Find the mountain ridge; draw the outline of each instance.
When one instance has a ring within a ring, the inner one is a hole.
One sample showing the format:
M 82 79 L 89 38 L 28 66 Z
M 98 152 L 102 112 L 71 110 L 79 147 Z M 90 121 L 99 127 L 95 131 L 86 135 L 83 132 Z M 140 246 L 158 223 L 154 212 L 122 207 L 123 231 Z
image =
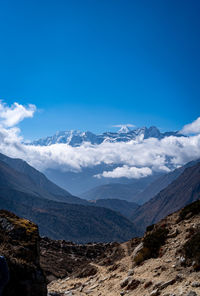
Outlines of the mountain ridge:
M 140 230 L 141 235 L 147 226 L 153 224 L 157 222 L 166 216 L 176 211 L 190 203 L 195 201 L 200 198 L 200 161 L 198 163 L 190 167 L 185 168 L 185 169 L 180 176 L 164 189 L 159 192 L 156 196 L 152 198 L 144 204 L 132 214 L 131 220 Z
M 123 126 L 118 132 L 105 132 L 101 134 L 95 134 L 89 131 L 84 132 L 78 131 L 80 130 L 62 131 L 56 132 L 54 135 L 39 139 L 34 141 L 27 145 L 35 145 L 48 146 L 53 144 L 64 143 L 69 145 L 75 147 L 79 146 L 84 143 L 87 142 L 94 145 L 94 144 L 98 145 L 104 142 L 127 142 L 135 139 L 139 136 L 143 136 L 145 140 L 152 137 L 159 139 L 161 139 L 167 136 L 183 136 L 177 131 L 173 132 L 166 132 L 162 133 L 157 127 L 153 126 L 149 127 L 150 128 L 144 127 L 135 129 L 131 129 L 127 126 Z

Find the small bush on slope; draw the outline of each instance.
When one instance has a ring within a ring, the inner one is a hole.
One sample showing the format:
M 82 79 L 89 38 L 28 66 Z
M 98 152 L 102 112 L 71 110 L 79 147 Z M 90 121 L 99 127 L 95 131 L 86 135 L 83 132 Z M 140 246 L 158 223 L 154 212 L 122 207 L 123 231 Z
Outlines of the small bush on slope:
M 194 202 L 185 207 L 180 211 L 179 218 L 178 222 L 188 218 L 194 217 L 192 216 L 200 214 L 200 200 L 198 200 Z
M 194 262 L 193 266 L 196 271 L 200 270 L 200 230 L 197 230 L 197 231 L 185 244 L 183 248 L 184 253 L 186 260 L 186 262 L 190 264 Z
M 154 258 L 158 257 L 159 251 L 161 246 L 164 244 L 167 237 L 168 231 L 165 226 L 164 226 L 154 230 L 146 235 L 143 240 L 143 247 L 141 250 L 134 259 L 134 260 L 137 265 L 141 263 L 145 260 L 150 258 Z

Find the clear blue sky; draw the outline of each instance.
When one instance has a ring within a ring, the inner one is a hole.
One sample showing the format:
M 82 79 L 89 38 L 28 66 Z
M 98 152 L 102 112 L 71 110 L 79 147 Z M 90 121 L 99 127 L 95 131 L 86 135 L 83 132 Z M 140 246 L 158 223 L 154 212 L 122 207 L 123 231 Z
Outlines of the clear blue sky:
M 34 119 L 27 119 L 20 125 L 26 138 L 34 138 L 53 134 L 56 130 L 77 129 L 98 132 L 109 129 L 112 124 L 131 123 L 139 126 L 148 125 L 155 125 L 165 130 L 173 130 L 181 128 L 184 124 L 192 121 L 200 115 L 200 0 L 194 0 L 112 0 L 62 0 L 51 1 L 53 0 L 0 1 L 0 97 L 10 104 L 15 101 L 25 104 L 34 103 L 40 111 L 35 114 Z

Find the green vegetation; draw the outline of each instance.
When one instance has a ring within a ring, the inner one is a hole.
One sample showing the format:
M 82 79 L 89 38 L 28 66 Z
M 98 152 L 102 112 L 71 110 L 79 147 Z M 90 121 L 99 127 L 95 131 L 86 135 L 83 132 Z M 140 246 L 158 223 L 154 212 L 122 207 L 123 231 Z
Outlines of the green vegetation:
M 143 243 L 143 247 L 134 259 L 135 263 L 138 265 L 144 261 L 145 260 L 151 258 L 157 258 L 159 254 L 160 247 L 164 244 L 167 237 L 168 232 L 168 228 L 167 230 L 165 226 L 158 228 L 147 234 L 144 238 Z
M 200 200 L 198 200 L 190 204 L 182 209 L 179 215 L 179 221 L 181 221 L 185 219 L 193 216 L 196 215 L 200 214 Z

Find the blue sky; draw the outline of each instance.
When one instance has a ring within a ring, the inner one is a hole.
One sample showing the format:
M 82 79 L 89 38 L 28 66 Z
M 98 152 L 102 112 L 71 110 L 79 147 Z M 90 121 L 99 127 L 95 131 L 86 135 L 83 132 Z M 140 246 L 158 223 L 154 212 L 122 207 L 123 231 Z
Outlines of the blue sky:
M 0 35 L 1 39 L 0 54 L 0 98 L 9 104 L 16 102 L 23 104 L 31 103 L 36 105 L 38 110 L 33 119 L 25 119 L 20 126 L 25 137 L 31 139 L 53 134 L 56 130 L 77 129 L 98 132 L 110 129 L 112 125 L 123 123 L 131 123 L 137 126 L 149 125 L 155 125 L 164 130 L 174 130 L 179 129 L 185 124 L 194 120 L 199 116 L 200 102 L 200 53 L 200 1 L 168 0 L 149 0 L 127 1 L 107 0 L 63 1 L 57 0 L 11 1 L 7 0 L 0 3 Z

